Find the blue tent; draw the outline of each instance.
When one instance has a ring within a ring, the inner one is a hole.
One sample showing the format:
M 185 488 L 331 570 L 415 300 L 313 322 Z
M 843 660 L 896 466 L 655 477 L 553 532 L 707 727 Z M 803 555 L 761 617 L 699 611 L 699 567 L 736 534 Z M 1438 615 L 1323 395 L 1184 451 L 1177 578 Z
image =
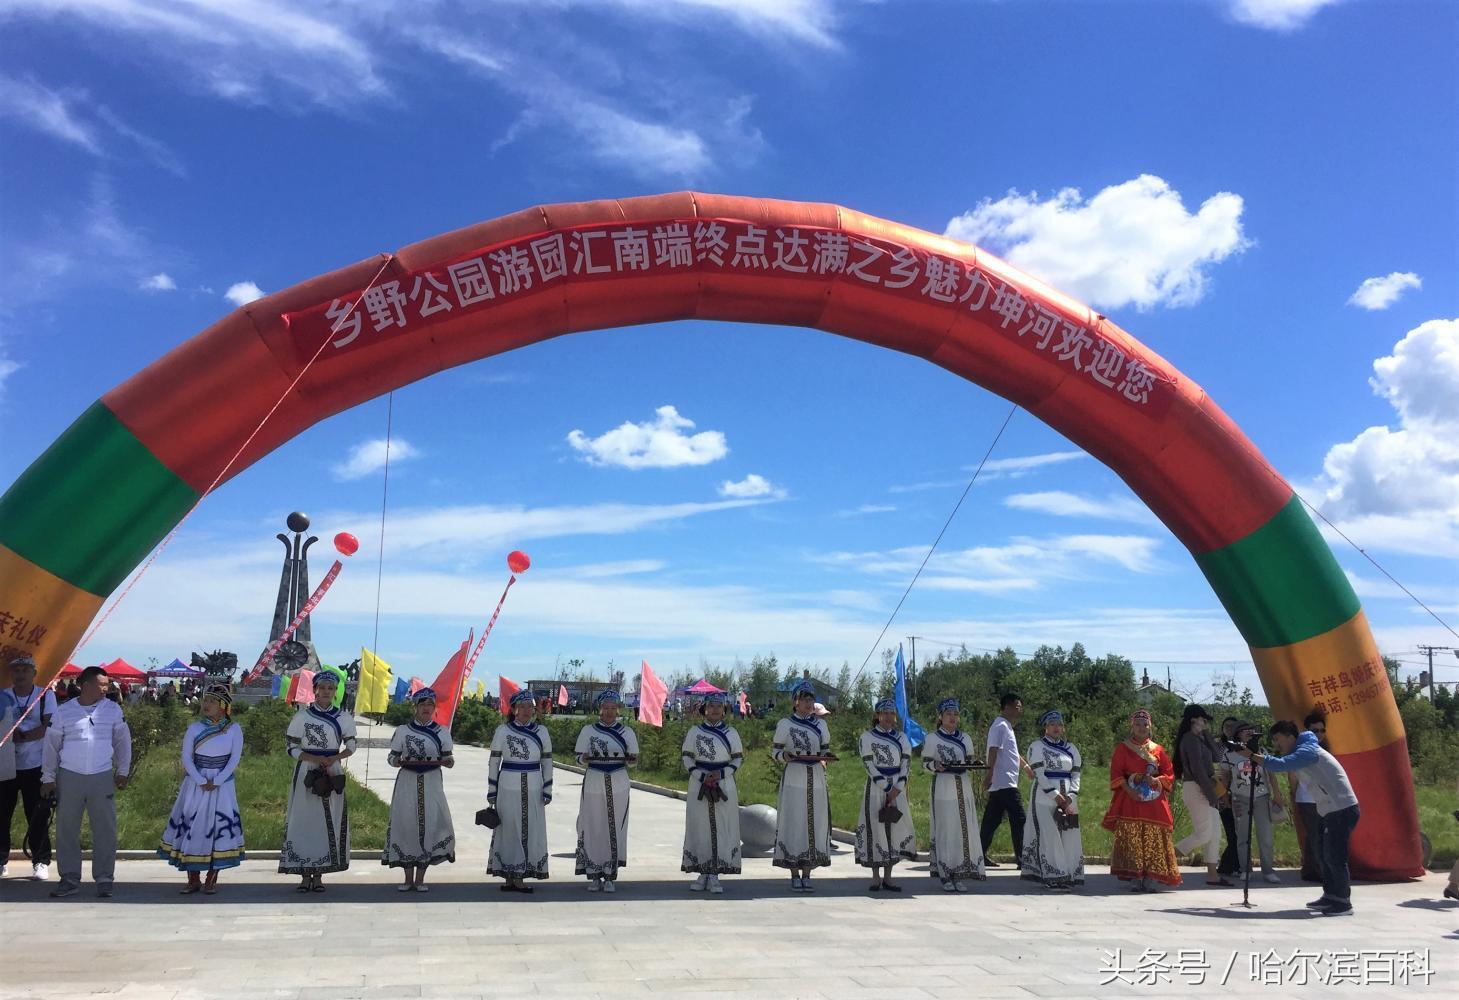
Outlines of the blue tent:
M 148 671 L 148 676 L 156 678 L 172 678 L 195 679 L 204 677 L 206 673 L 204 670 L 192 667 L 175 658 L 172 662 L 166 666 L 156 670 Z

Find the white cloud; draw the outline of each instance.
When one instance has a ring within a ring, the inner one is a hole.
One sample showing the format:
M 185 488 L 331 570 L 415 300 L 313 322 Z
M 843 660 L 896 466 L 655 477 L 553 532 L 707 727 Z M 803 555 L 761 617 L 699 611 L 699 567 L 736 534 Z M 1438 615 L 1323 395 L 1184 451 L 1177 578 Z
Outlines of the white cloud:
M 383 438 L 365 441 L 352 447 L 347 458 L 331 468 L 335 479 L 341 481 L 357 480 L 383 469 L 387 460 L 387 440 Z M 388 442 L 388 459 L 392 464 L 409 460 L 417 457 L 422 453 L 405 439 L 395 438 Z
M 895 512 L 898 508 L 894 505 L 880 504 L 863 504 L 854 508 L 836 511 L 836 517 L 850 517 L 864 515 Z
M 589 464 L 630 469 L 661 468 L 704 465 L 722 458 L 729 453 L 724 434 L 718 431 L 705 431 L 690 435 L 684 432 L 695 427 L 694 422 L 681 416 L 673 405 L 656 408 L 654 421 L 640 423 L 627 422 L 595 438 L 590 438 L 576 428 L 565 439 Z
M 591 4 L 605 3 L 635 12 L 680 20 L 689 23 L 702 23 L 702 13 L 718 14 L 744 30 L 777 41 L 805 42 L 824 48 L 835 48 L 836 10 L 831 0 L 586 0 Z
M 265 293 L 252 281 L 245 281 L 232 284 L 222 295 L 237 307 L 241 307 L 263 297 Z
M 1230 13 L 1234 19 L 1241 23 L 1263 28 L 1282 31 L 1292 31 L 1302 27 L 1323 8 L 1335 4 L 1339 0 L 1227 0 Z
M 172 277 L 164 272 L 159 272 L 144 279 L 140 285 L 141 290 L 148 291 L 173 291 L 177 289 L 177 285 Z
M 6 383 L 9 377 L 21 368 L 22 366 L 19 362 L 15 361 L 3 353 L 0 353 L 0 400 L 4 400 L 6 388 Z
M 54 138 L 78 147 L 94 155 L 99 155 L 103 151 L 92 127 L 77 116 L 72 107 L 72 98 L 31 81 L 26 81 L 0 76 L 0 116 L 17 121 Z
M 1348 300 L 1348 304 L 1370 311 L 1384 310 L 1397 301 L 1408 288 L 1418 289 L 1422 287 L 1422 280 L 1417 274 L 1410 272 L 1393 272 L 1385 276 L 1366 278 Z
M 1102 497 L 1095 497 L 1060 491 L 1046 491 L 1014 494 L 1004 499 L 1004 505 L 1014 509 L 1034 511 L 1062 517 L 1081 517 L 1149 524 L 1157 520 L 1144 504 L 1132 498 L 1113 495 Z
M 1371 387 L 1394 406 L 1398 427 L 1371 426 L 1349 441 L 1332 446 L 1324 460 L 1322 474 L 1315 485 L 1317 506 L 1361 546 L 1450 558 L 1459 553 L 1459 321 L 1431 320 L 1409 331 L 1389 355 L 1376 359 Z
M 1210 266 L 1248 247 L 1242 228 L 1243 198 L 1225 191 L 1210 196 L 1194 214 L 1187 211 L 1179 193 L 1160 177 L 1147 174 L 1102 190 L 1085 202 L 1077 188 L 1065 188 L 1047 200 L 1013 191 L 998 201 L 986 199 L 969 212 L 950 220 L 945 233 L 950 237 L 980 244 L 1069 294 L 1106 309 L 1132 305 L 1143 311 L 1158 305 L 1184 306 L 1196 303 L 1205 295 Z
M 983 464 L 980 479 L 1020 478 L 1036 470 L 1049 466 L 1087 458 L 1087 453 L 1075 450 L 989 460 Z M 977 466 L 967 466 L 968 471 L 973 471 Z
M 717 489 L 718 496 L 730 498 L 751 498 L 766 497 L 781 499 L 787 495 L 785 490 L 759 475 L 752 473 L 739 482 L 727 480 L 722 482 Z

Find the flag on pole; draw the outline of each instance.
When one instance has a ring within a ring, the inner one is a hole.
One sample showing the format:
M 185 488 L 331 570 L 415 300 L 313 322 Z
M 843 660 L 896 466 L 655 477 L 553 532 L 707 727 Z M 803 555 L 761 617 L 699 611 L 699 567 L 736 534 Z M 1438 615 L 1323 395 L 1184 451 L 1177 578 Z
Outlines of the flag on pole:
M 667 696 L 667 689 L 664 683 L 656 676 L 645 659 L 641 664 L 638 717 L 639 721 L 662 728 L 663 724 L 663 711 Z
M 313 672 L 305 669 L 299 669 L 292 677 L 288 691 L 287 701 L 292 704 L 313 704 Z
M 359 683 L 356 701 L 356 710 L 362 714 L 383 714 L 389 706 L 392 669 L 390 665 L 367 648 L 362 647 Z
M 747 717 L 747 694 L 744 690 L 738 693 L 738 703 L 739 713 L 741 717 Z
M 499 708 L 504 715 L 510 715 L 510 700 L 512 696 L 521 690 L 520 686 L 503 676 L 499 674 Z
M 396 678 L 394 684 L 392 691 L 391 698 L 391 703 L 399 703 L 404 701 L 406 697 L 408 689 L 408 681 L 404 678 Z
M 475 688 L 473 694 L 473 699 L 478 702 L 485 703 L 486 692 L 484 680 L 478 679 L 475 684 Z
M 925 741 L 925 730 L 909 715 L 906 688 L 906 667 L 901 646 L 899 646 L 895 664 L 896 676 L 894 696 L 899 714 L 910 745 L 915 748 Z
M 453 721 L 457 706 L 465 681 L 465 667 L 472 639 L 468 638 L 450 658 L 432 686 L 437 696 L 437 705 L 433 719 L 439 725 L 449 728 Z
M 413 676 L 410 680 L 406 695 L 407 700 L 416 694 L 415 693 L 425 687 L 425 683 L 421 678 Z
M 568 692 L 564 684 L 560 684 L 557 696 L 557 704 L 561 707 L 566 707 L 569 702 Z

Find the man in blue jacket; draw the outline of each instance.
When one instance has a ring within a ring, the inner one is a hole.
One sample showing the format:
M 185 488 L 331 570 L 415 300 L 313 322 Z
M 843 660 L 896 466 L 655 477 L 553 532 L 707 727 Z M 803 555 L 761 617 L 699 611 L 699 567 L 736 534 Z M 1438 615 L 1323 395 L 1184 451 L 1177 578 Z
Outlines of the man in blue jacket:
M 1270 772 L 1296 771 L 1313 797 L 1322 825 L 1323 896 L 1307 906 L 1326 916 L 1343 916 L 1352 914 L 1350 877 L 1348 863 L 1350 837 L 1359 819 L 1359 805 L 1346 772 L 1334 756 L 1319 745 L 1318 737 L 1310 731 L 1299 732 L 1293 722 L 1282 720 L 1270 726 L 1269 737 L 1279 755 L 1264 755 L 1243 749 L 1242 754 Z

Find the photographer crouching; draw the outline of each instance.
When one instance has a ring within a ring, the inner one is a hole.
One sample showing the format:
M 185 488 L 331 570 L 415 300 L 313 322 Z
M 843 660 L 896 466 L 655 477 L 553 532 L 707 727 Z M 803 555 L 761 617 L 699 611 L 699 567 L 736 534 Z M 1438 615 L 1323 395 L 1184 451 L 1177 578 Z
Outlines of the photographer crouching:
M 1322 897 L 1306 905 L 1325 916 L 1343 916 L 1352 914 L 1350 877 L 1348 865 L 1349 842 L 1360 815 L 1359 804 L 1345 770 L 1333 755 L 1319 745 L 1317 736 L 1311 732 L 1299 732 L 1294 723 L 1285 720 L 1274 723 L 1269 730 L 1269 738 L 1278 755 L 1268 755 L 1243 747 L 1240 752 L 1256 767 L 1272 772 L 1300 772 L 1301 779 L 1310 792 L 1322 821 L 1322 878 L 1324 890 Z

